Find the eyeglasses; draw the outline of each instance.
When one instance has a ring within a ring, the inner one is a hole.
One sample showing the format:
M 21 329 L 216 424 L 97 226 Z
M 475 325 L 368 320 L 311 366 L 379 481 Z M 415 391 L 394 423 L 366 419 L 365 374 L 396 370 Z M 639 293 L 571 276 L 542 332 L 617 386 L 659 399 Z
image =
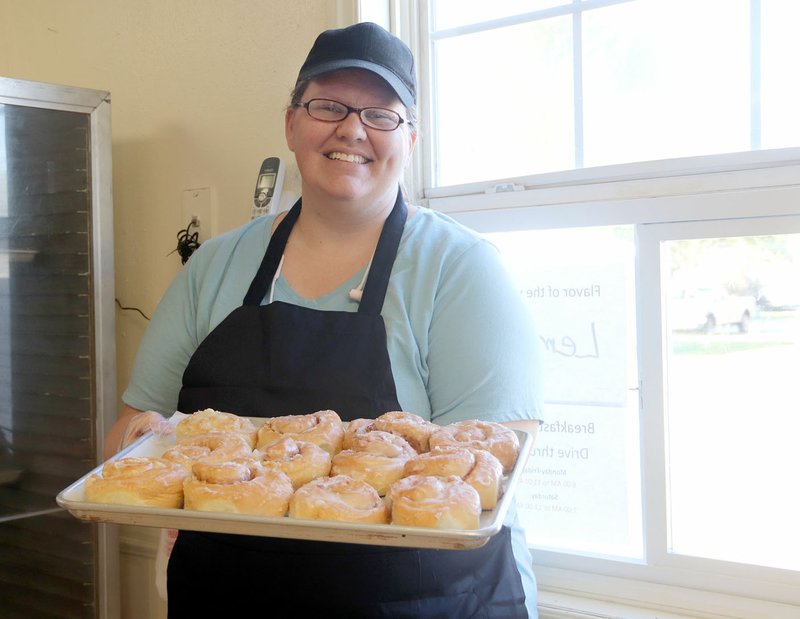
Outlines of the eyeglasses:
M 304 103 L 297 104 L 298 107 L 303 107 L 312 118 L 326 122 L 339 122 L 345 119 L 350 113 L 357 113 L 364 126 L 383 131 L 391 131 L 396 129 L 405 121 L 397 111 L 378 107 L 354 108 L 334 100 L 314 98 Z

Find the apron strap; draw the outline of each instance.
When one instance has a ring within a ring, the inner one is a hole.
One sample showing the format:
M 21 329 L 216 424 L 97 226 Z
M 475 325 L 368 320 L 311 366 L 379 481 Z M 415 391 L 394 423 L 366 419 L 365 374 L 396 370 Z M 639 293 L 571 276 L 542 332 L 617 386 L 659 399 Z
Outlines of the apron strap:
M 258 306 L 267 294 L 278 267 L 291 231 L 300 214 L 302 202 L 300 197 L 277 227 L 271 239 L 266 252 L 257 272 L 243 300 L 243 305 Z
M 363 314 L 380 315 L 385 297 L 391 272 L 397 253 L 407 216 L 408 210 L 400 188 L 399 187 L 394 207 L 385 222 L 375 252 L 359 305 L 358 312 Z
M 380 315 L 389 281 L 407 216 L 407 206 L 399 187 L 395 204 L 384 224 L 372 261 L 359 306 L 358 313 L 372 315 Z M 299 199 L 276 228 L 257 272 L 243 300 L 243 305 L 258 306 L 266 296 L 276 272 L 292 229 L 299 216 L 303 199 Z

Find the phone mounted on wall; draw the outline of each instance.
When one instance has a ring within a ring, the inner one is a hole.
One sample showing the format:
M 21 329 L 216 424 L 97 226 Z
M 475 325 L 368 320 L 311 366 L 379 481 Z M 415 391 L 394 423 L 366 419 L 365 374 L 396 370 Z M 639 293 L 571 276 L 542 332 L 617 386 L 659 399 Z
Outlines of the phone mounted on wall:
M 258 175 L 254 195 L 254 202 L 251 219 L 277 211 L 279 205 L 285 172 L 285 167 L 282 161 L 277 157 L 269 157 L 262 162 Z

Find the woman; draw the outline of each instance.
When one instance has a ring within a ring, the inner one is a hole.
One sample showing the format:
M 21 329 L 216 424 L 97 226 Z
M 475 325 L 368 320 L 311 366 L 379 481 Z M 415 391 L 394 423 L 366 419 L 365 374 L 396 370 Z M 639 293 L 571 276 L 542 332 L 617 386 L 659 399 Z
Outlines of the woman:
M 107 439 L 109 452 L 140 434 L 163 413 L 211 408 L 262 417 L 335 409 L 344 420 L 377 416 L 389 410 L 409 410 L 440 424 L 475 418 L 518 424 L 535 433 L 538 426 L 533 331 L 520 299 L 492 246 L 447 218 L 429 210 L 405 205 L 399 181 L 417 140 L 413 112 L 416 96 L 413 56 L 400 40 L 372 23 L 321 33 L 300 71 L 285 122 L 285 134 L 302 176 L 302 199 L 286 214 L 260 218 L 203 244 L 169 288 L 152 319 L 138 353 L 122 416 Z M 439 551 L 182 532 L 171 555 L 168 573 L 169 617 L 199 616 L 241 605 L 249 611 L 263 609 L 277 616 L 535 617 L 535 587 L 523 535 L 513 517 L 485 547 L 472 551 Z

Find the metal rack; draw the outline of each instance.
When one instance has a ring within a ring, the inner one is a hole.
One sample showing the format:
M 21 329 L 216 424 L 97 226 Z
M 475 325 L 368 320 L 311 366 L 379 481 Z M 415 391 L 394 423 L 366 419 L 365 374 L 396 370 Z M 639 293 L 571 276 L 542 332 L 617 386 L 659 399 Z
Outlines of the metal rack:
M 119 616 L 119 587 L 116 530 L 113 526 L 78 523 L 55 504 L 55 496 L 65 483 L 93 468 L 100 459 L 104 432 L 116 417 L 113 236 L 111 174 L 110 98 L 105 92 L 0 77 L 0 595 L 3 617 L 53 616 L 82 618 Z

